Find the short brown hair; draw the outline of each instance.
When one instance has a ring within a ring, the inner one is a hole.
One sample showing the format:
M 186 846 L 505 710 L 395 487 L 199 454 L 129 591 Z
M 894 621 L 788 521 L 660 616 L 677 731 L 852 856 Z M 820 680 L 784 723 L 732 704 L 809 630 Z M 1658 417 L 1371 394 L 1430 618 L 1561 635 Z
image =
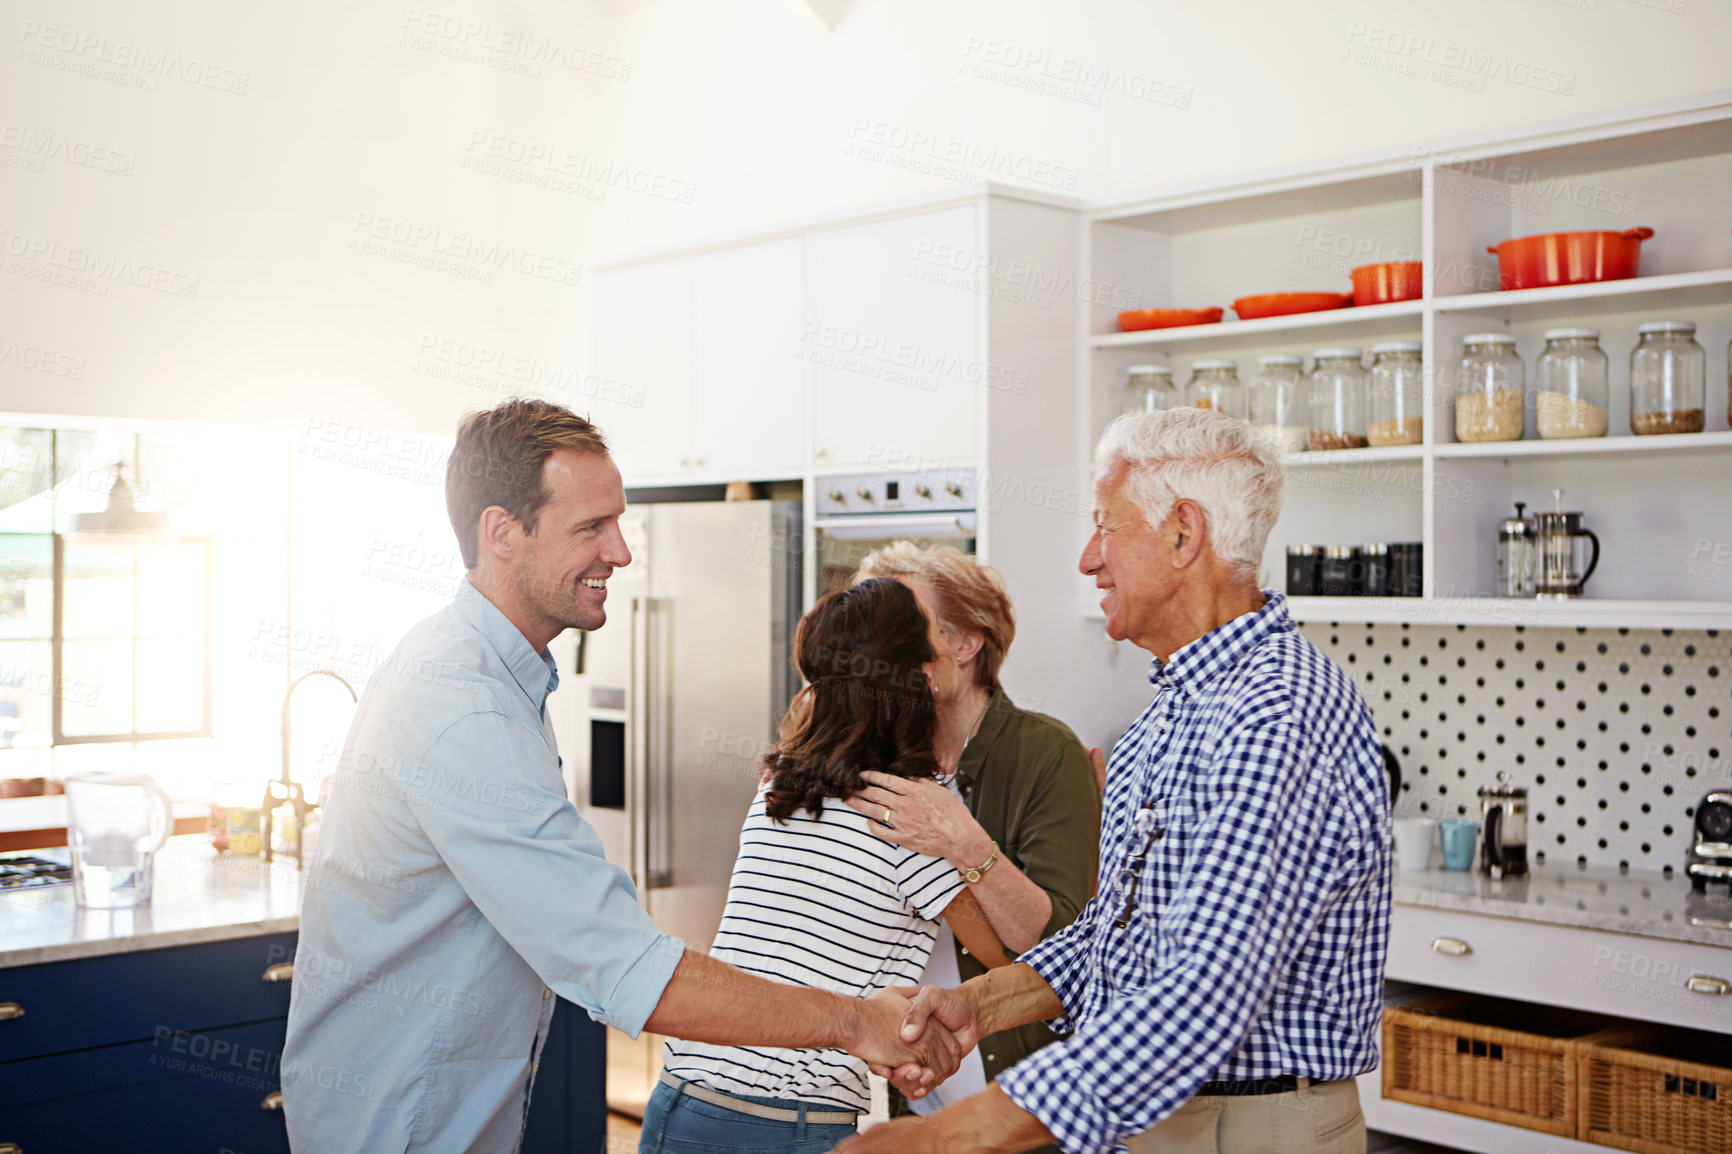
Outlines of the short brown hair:
M 782 823 L 803 808 L 819 816 L 826 798 L 848 798 L 865 786 L 860 772 L 870 769 L 905 778 L 932 778 L 940 772 L 931 748 L 936 710 L 923 665 L 934 659 L 927 618 L 911 590 L 895 580 L 868 580 L 824 596 L 799 622 L 794 644 L 796 667 L 808 683 L 790 706 L 777 742 L 764 756 L 767 816 Z
M 474 569 L 478 562 L 478 520 L 484 509 L 499 505 L 520 522 L 527 533 L 534 533 L 539 512 L 550 498 L 543 484 L 543 466 L 555 450 L 568 449 L 606 454 L 608 445 L 599 430 L 583 417 L 562 406 L 537 399 L 513 398 L 491 409 L 469 413 L 461 420 L 446 471 L 446 497 L 449 518 L 456 534 L 466 569 Z
M 927 581 L 937 600 L 933 608 L 942 625 L 950 629 L 978 633 L 984 642 L 974 664 L 976 684 L 991 691 L 999 688 L 999 672 L 1015 634 L 1014 609 L 999 572 L 951 546 L 921 547 L 910 541 L 896 541 L 869 554 L 861 564 L 855 581 L 871 578 L 915 578 Z

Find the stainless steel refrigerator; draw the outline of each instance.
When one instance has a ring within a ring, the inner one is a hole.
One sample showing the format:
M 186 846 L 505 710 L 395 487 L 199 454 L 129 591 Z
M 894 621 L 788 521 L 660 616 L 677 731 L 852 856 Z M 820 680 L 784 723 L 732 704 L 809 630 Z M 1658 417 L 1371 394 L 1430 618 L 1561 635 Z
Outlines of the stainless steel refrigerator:
M 548 703 L 564 762 L 568 790 L 581 815 L 598 830 L 610 859 L 630 870 L 645 908 L 665 931 L 707 950 L 719 924 L 743 818 L 758 783 L 759 760 L 799 682 L 791 666 L 791 643 L 801 604 L 801 503 L 759 500 L 634 503 L 622 525 L 635 560 L 610 578 L 606 625 L 594 632 L 565 634 L 555 645 L 563 684 Z M 609 1031 L 609 1106 L 640 1116 L 660 1069 L 660 1037 L 631 1038 Z

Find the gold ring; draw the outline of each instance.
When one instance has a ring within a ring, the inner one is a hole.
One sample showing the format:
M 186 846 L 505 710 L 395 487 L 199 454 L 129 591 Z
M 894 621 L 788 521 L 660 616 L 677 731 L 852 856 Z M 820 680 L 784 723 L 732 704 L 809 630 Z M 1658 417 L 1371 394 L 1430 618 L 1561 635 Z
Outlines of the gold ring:
M 887 826 L 892 826 L 891 818 L 893 813 L 890 807 L 885 806 L 881 823 Z

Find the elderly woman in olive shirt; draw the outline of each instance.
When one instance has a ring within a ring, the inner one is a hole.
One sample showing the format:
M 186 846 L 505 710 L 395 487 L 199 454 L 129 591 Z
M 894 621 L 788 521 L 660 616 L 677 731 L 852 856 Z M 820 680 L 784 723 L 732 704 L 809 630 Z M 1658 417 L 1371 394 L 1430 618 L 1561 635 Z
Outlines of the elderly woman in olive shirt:
M 998 673 L 1015 632 L 1013 609 L 997 572 L 950 547 L 924 548 L 900 541 L 868 555 L 855 578 L 892 577 L 908 585 L 937 622 L 944 640 L 932 681 L 939 716 L 933 750 L 945 772 L 954 774 L 948 785 L 865 773 L 870 785 L 848 803 L 879 821 L 874 831 L 887 841 L 951 861 L 963 875 L 1009 951 L 1021 952 L 1068 925 L 1091 896 L 1096 875 L 1101 802 L 1094 757 L 1061 721 L 1017 707 L 1000 687 Z M 982 1039 L 976 1054 L 937 1092 L 911 1107 L 923 1113 L 984 1088 L 1000 1072 L 1055 1038 L 1043 1024 L 1034 1023 Z M 970 979 L 1003 959 L 977 960 L 950 937 L 948 956 L 935 949 L 925 984 L 950 985 Z

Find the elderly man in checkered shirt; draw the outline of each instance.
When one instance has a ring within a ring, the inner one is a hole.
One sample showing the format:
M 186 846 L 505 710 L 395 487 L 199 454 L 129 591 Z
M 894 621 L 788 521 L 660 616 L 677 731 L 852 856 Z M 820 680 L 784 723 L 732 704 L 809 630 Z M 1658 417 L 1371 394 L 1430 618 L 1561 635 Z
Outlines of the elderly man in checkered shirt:
M 837 1148 L 846 1154 L 1027 1150 L 1053 1141 L 1068 1152 L 1363 1152 L 1367 1142 L 1354 1077 L 1375 1067 L 1390 903 L 1389 800 L 1380 751 L 1369 711 L 1346 675 L 1298 633 L 1279 593 L 1257 589 L 1255 571 L 1282 500 L 1279 458 L 1242 420 L 1189 409 L 1120 417 L 1099 443 L 1093 534 L 1079 564 L 1102 591 L 1108 634 L 1153 653 L 1153 700 L 1115 747 L 1108 776 L 1098 894 L 1070 927 L 1005 966 L 952 990 L 925 988 L 911 1010 L 904 1037 L 918 1037 L 929 1016 L 952 1028 L 963 1043 L 1032 1020 L 1049 1020 L 1065 1040 L 1031 1055 L 986 1090 L 934 1115 L 882 1124 Z M 901 1084 L 918 1070 L 888 1072 Z

